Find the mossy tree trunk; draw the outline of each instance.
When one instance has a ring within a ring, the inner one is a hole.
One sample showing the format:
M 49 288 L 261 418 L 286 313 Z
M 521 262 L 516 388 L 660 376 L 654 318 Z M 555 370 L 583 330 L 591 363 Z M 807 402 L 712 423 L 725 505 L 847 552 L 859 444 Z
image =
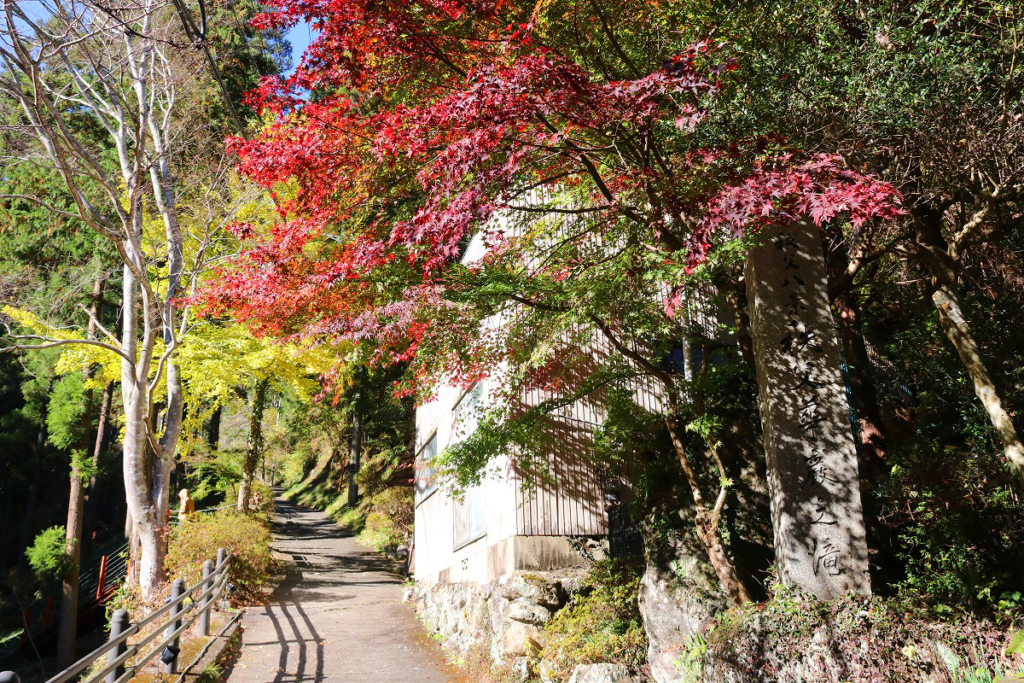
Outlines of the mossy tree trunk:
M 1001 441 L 1008 466 L 1024 487 L 1024 445 L 985 362 L 962 308 L 958 284 L 959 252 L 957 245 L 946 240 L 942 232 L 943 212 L 935 207 L 917 207 L 914 213 L 918 256 L 930 271 L 931 281 L 931 300 L 937 312 L 941 327 L 956 351 L 972 383 L 975 394 L 981 403 L 995 432 Z
M 237 510 L 244 513 L 248 510 L 252 492 L 252 483 L 263 444 L 262 423 L 269 385 L 269 378 L 256 380 L 252 393 L 250 423 L 246 453 L 238 495 Z

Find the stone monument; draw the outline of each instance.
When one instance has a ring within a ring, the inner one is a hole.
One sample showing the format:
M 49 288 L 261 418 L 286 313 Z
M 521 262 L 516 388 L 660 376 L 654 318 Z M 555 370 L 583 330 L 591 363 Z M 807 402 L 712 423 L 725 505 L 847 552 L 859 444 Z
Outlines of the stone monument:
M 818 228 L 805 220 L 762 230 L 748 254 L 745 274 L 759 390 L 759 404 L 764 436 L 775 543 L 776 570 L 783 584 L 826 600 L 849 592 L 871 594 L 856 450 L 840 366 L 840 350 L 829 306 L 824 255 Z

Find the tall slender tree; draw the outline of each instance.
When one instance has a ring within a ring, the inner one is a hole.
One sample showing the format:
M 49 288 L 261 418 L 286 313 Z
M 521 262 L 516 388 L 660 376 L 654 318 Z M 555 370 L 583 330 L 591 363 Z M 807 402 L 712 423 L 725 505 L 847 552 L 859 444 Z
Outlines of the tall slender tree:
M 180 178 L 174 171 L 174 147 L 181 132 L 177 111 L 183 87 L 195 71 L 171 47 L 179 37 L 177 20 L 160 1 L 147 0 L 103 5 L 101 12 L 59 0 L 44 3 L 32 13 L 18 3 L 3 3 L 0 89 L 13 107 L 6 130 L 11 149 L 24 160 L 48 165 L 59 173 L 75 205 L 71 212 L 57 209 L 38 196 L 24 196 L 61 216 L 72 214 L 112 243 L 122 265 L 121 290 L 122 332 L 119 340 L 91 317 L 103 340 L 50 338 L 45 335 L 19 339 L 16 348 L 42 348 L 73 343 L 98 346 L 121 358 L 121 396 L 124 415 L 123 462 L 127 502 L 140 542 L 138 581 L 146 598 L 153 598 L 163 576 L 169 479 L 182 419 L 181 381 L 173 355 L 187 326 L 187 311 L 179 314 L 173 304 L 204 260 L 185 264 L 178 203 Z M 91 130 L 75 124 L 71 112 Z M 163 273 L 153 282 L 151 272 Z

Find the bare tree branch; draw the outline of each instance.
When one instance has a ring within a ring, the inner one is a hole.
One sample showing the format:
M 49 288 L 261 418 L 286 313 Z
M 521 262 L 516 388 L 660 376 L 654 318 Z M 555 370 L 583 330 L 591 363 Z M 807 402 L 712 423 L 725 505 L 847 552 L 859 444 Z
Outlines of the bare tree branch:
M 63 340 L 37 335 L 9 335 L 10 339 L 41 340 L 41 344 L 16 344 L 0 348 L 0 353 L 6 353 L 18 350 L 39 350 L 59 347 L 69 345 L 86 345 L 99 347 L 118 355 L 126 362 L 134 366 L 134 361 L 119 348 L 96 340 L 78 339 Z

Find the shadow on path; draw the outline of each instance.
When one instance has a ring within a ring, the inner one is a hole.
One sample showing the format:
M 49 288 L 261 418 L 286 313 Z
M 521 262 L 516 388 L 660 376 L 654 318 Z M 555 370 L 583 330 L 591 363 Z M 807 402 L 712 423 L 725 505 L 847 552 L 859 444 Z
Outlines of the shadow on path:
M 357 544 L 352 535 L 323 514 L 278 498 L 274 520 L 275 550 L 289 558 L 286 577 L 265 606 L 249 608 L 243 621 L 242 652 L 228 672 L 229 683 L 298 683 L 342 680 L 349 683 L 453 683 L 458 680 L 446 666 L 438 648 L 426 639 L 411 607 L 400 602 L 402 580 L 388 560 Z

